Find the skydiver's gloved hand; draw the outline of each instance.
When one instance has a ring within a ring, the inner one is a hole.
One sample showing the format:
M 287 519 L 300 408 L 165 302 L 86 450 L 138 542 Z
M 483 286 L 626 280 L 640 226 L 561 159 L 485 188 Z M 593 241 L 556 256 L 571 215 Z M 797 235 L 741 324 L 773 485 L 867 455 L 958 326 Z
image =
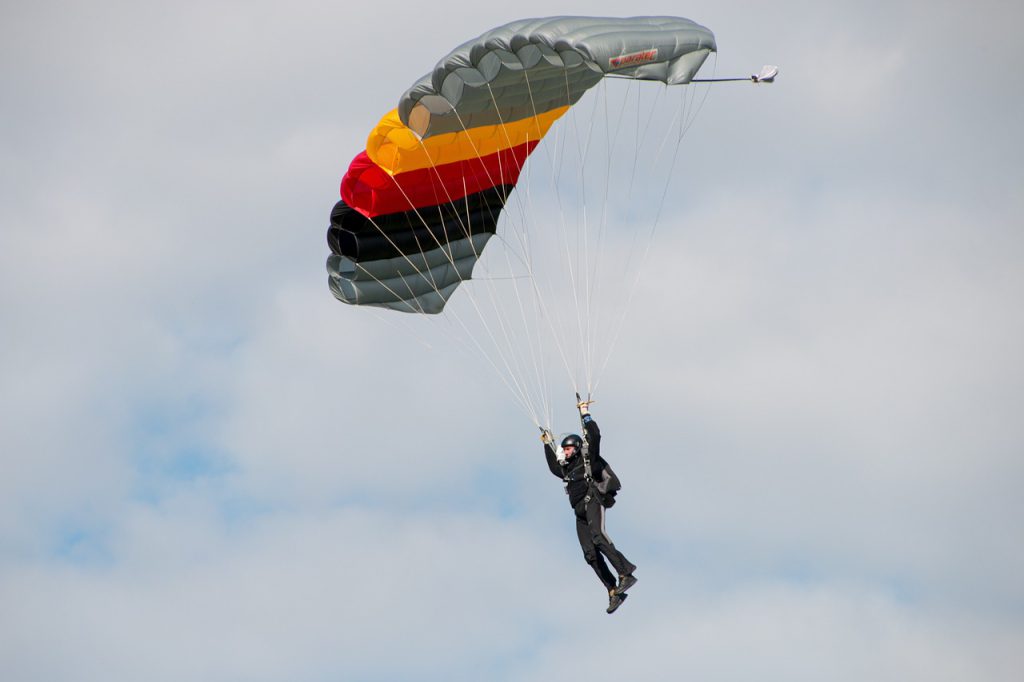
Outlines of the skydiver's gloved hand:
M 577 407 L 579 411 L 581 417 L 585 416 L 589 414 L 589 405 L 595 401 L 589 400 L 578 402 Z
M 544 444 L 549 446 L 553 445 L 554 440 L 551 431 L 547 429 L 541 428 L 541 439 Z

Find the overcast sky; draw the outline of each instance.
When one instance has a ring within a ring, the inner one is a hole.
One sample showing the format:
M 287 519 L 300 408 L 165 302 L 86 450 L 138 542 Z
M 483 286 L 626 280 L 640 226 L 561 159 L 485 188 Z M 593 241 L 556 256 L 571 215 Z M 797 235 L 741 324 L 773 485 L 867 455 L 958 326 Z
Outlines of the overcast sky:
M 3 3 L 0 21 L 0 678 L 12 682 L 43 680 L 556 680 L 1019 680 L 1024 669 L 1024 195 L 1021 6 L 1002 2 L 648 2 L 629 11 L 691 17 L 717 34 L 717 75 L 747 75 L 769 62 L 781 65 L 777 84 L 715 88 L 689 133 L 629 319 L 593 407 L 605 433 L 603 450 L 625 484 L 608 531 L 639 569 L 630 602 L 609 618 L 602 588 L 582 560 L 561 484 L 547 472 L 533 425 L 487 368 L 449 348 L 424 348 L 384 318 L 335 302 L 326 287 L 324 230 L 345 169 L 380 116 L 453 45 L 517 17 L 559 14 L 622 15 L 623 3 L 419 3 L 406 8 L 342 2 L 108 2 Z

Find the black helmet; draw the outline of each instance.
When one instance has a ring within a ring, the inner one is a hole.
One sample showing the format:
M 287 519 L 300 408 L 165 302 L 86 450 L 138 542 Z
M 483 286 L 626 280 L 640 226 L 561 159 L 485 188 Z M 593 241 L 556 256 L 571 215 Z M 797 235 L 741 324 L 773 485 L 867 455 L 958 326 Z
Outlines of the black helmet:
M 581 437 L 576 434 L 568 434 L 561 442 L 561 449 L 571 446 L 578 450 L 582 448 L 583 442 Z

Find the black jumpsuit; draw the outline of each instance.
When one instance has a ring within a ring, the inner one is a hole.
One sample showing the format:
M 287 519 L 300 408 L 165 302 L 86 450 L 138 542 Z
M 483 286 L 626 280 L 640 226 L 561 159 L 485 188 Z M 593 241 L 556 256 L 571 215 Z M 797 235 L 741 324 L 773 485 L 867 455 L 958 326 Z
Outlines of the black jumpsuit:
M 605 507 L 601 503 L 601 497 L 592 481 L 586 481 L 583 453 L 577 452 L 563 464 L 559 463 L 551 445 L 545 444 L 545 456 L 552 474 L 564 480 L 570 503 L 575 512 L 577 534 L 585 559 L 608 590 L 612 590 L 616 585 L 616 579 L 605 563 L 605 556 L 620 576 L 630 574 L 636 569 L 615 547 L 604 528 Z M 600 455 L 600 430 L 590 414 L 584 416 L 584 424 L 591 467 L 592 478 L 596 481 L 602 481 L 607 464 Z

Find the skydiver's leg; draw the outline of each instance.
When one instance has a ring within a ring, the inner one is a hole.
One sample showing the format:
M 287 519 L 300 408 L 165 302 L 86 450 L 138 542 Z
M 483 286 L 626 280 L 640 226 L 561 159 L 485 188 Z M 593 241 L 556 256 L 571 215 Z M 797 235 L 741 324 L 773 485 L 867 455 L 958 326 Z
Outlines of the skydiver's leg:
M 591 539 L 590 543 L 599 552 L 605 556 L 616 570 L 620 576 L 631 575 L 636 568 L 615 546 L 605 530 L 605 509 L 595 495 L 589 502 L 585 503 L 585 521 Z
M 616 585 L 616 579 L 606 564 L 604 559 L 598 551 L 593 542 L 593 535 L 588 524 L 584 502 L 580 502 L 576 509 L 576 528 L 579 542 L 586 561 L 592 568 L 599 579 L 607 590 L 613 590 Z

